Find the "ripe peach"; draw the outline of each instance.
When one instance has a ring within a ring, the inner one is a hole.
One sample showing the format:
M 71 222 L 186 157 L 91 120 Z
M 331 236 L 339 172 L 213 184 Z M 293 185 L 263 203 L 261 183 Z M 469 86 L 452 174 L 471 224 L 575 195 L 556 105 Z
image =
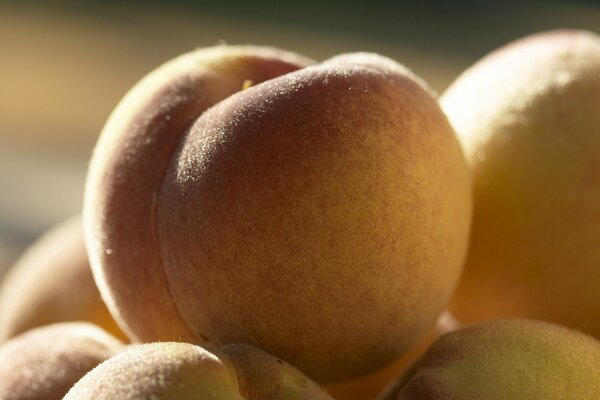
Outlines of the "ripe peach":
M 58 323 L 30 330 L 11 339 L 0 346 L 0 400 L 60 400 L 74 383 L 95 366 L 118 352 L 122 347 L 122 343 L 96 326 L 86 323 Z
M 333 400 L 316 383 L 312 382 L 292 366 L 252 346 L 240 344 L 229 345 L 219 351 L 211 352 L 193 344 L 169 342 L 156 343 L 133 346 L 98 366 L 75 384 L 63 400 L 126 400 L 145 399 L 168 400 L 269 400 L 273 399 L 300 400 Z
M 397 399 L 402 400 L 459 400 L 466 399 L 489 400 L 521 399 L 534 400 L 596 399 L 600 390 L 600 343 L 592 337 L 564 327 L 539 321 L 517 320 L 497 320 L 470 325 L 442 337 L 430 348 Z
M 534 35 L 508 45 L 492 53 L 463 73 L 442 97 L 442 104 L 464 147 L 474 179 L 474 225 L 466 267 L 450 309 L 460 320 L 469 321 L 500 317 L 520 317 L 542 319 L 582 330 L 600 338 L 600 247 L 597 242 L 600 235 L 600 113 L 600 38 L 595 34 L 579 31 L 557 31 Z
M 250 343 L 288 361 L 320 382 L 345 379 L 372 371 L 400 355 L 431 328 L 450 297 L 462 268 L 469 233 L 471 200 L 467 167 L 457 140 L 433 93 L 415 75 L 390 59 L 370 53 L 338 56 L 321 64 L 273 77 L 301 66 L 282 62 L 291 56 L 271 51 L 224 47 L 183 56 L 142 80 L 117 108 L 104 130 L 91 164 L 85 199 L 86 238 L 96 278 L 110 305 L 135 336 L 147 340 L 168 338 L 210 343 L 213 347 L 236 342 Z M 239 91 L 245 81 L 262 82 Z M 232 94 L 204 112 L 208 104 Z M 184 68 L 186 77 L 173 78 Z

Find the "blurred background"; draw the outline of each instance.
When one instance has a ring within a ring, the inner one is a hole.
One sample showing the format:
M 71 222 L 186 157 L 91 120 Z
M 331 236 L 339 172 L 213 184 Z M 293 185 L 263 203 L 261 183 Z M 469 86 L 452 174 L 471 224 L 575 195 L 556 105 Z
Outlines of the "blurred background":
M 250 43 L 276 46 L 302 53 L 317 60 L 347 51 L 371 51 L 389 56 L 409 67 L 440 93 L 464 69 L 490 51 L 508 42 L 528 34 L 548 29 L 575 28 L 600 32 L 600 1 L 371 1 L 337 0 L 328 2 L 308 0 L 294 2 L 242 1 L 105 1 L 0 1 L 0 274 L 9 267 L 22 250 L 47 228 L 80 210 L 87 164 L 98 134 L 108 115 L 125 92 L 146 73 L 170 58 L 198 47 L 223 43 Z

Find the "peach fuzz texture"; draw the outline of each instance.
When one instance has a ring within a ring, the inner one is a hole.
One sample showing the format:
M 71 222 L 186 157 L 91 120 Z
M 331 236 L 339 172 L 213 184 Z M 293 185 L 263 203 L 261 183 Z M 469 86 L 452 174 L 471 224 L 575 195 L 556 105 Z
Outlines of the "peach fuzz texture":
M 99 328 L 89 323 L 69 322 L 53 324 L 30 330 L 11 339 L 0 346 L 0 399 L 5 400 L 61 400 L 70 387 L 89 371 L 105 360 L 118 353 L 124 345 L 115 338 Z
M 600 343 L 592 337 L 564 327 L 540 321 L 526 320 L 495 320 L 470 325 L 444 336 L 431 346 L 408 383 L 401 392 L 397 400 L 502 400 L 506 399 L 541 400 L 596 399 L 600 390 Z
M 141 341 L 166 340 L 173 339 L 191 341 L 198 340 L 181 318 L 172 297 L 162 265 L 156 220 L 157 196 L 167 167 L 179 141 L 191 124 L 204 110 L 233 93 L 242 89 L 245 81 L 259 82 L 304 66 L 310 62 L 297 55 L 272 49 L 249 46 L 219 46 L 194 51 L 170 61 L 148 75 L 128 93 L 108 120 L 94 152 L 89 171 L 84 202 L 84 223 L 87 245 L 95 277 L 103 296 L 116 319 L 130 337 Z
M 212 352 L 194 344 L 170 342 L 158 342 L 134 346 L 103 363 L 91 371 L 74 386 L 65 397 L 65 400 L 130 400 L 145 399 L 168 400 L 267 400 L 276 399 L 299 400 L 333 400 L 316 383 L 312 382 L 298 370 L 279 359 L 252 346 L 241 344 L 230 345 Z
M 460 273 L 467 245 L 471 209 L 470 186 L 466 165 L 458 143 L 432 92 L 408 70 L 384 57 L 365 53 L 337 57 L 317 66 L 282 75 L 234 94 L 179 127 L 179 116 L 170 111 L 175 96 L 155 97 L 153 103 L 133 107 L 127 97 L 108 123 L 92 162 L 86 197 L 87 236 L 93 265 L 102 291 L 127 328 L 137 337 L 187 340 L 219 346 L 236 342 L 248 342 L 290 362 L 313 378 L 324 381 L 348 378 L 376 369 L 401 354 L 430 329 L 448 301 Z M 165 134 L 171 138 L 170 152 L 152 158 L 143 153 L 163 150 L 143 143 L 149 129 L 157 140 Z M 123 136 L 140 140 L 143 144 L 123 146 Z M 133 92 L 151 90 L 148 77 Z M 249 71 L 244 71 L 232 87 L 240 88 Z M 198 93 L 198 88 L 183 85 L 182 89 Z M 135 178 L 137 185 L 121 184 Z M 130 212 L 140 219 L 130 221 Z

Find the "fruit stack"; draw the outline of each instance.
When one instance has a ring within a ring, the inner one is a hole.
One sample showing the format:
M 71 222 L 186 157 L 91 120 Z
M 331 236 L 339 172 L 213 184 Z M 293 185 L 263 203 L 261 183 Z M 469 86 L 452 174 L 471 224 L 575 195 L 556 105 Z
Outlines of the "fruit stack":
M 0 302 L 0 399 L 223 400 L 372 400 L 600 399 L 600 180 L 600 37 L 584 31 L 555 31 L 524 38 L 493 52 L 463 73 L 440 99 L 417 75 L 387 57 L 365 53 L 344 54 L 319 63 L 290 52 L 258 46 L 220 46 L 196 50 L 168 62 L 141 80 L 117 106 L 100 136 L 89 167 L 82 218 L 74 218 L 44 236 L 24 254 L 1 285 Z

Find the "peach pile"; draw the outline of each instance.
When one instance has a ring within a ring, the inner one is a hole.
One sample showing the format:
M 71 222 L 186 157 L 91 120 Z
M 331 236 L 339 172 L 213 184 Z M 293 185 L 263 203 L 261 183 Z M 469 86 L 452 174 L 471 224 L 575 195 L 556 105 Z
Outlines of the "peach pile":
M 254 46 L 219 46 L 196 50 L 166 63 L 141 80 L 117 106 L 104 127 L 90 163 L 83 207 L 84 247 L 79 219 L 49 234 L 25 254 L 5 280 L 0 291 L 0 341 L 10 339 L 0 346 L 0 399 L 131 400 L 147 399 L 250 400 L 398 400 L 595 399 L 600 394 L 600 251 L 595 243 L 600 236 L 600 38 L 588 32 L 560 31 L 530 36 L 491 54 L 461 75 L 440 100 L 422 79 L 397 62 L 373 53 L 342 54 L 320 63 L 283 50 Z M 127 348 L 99 327 L 128 339 Z

